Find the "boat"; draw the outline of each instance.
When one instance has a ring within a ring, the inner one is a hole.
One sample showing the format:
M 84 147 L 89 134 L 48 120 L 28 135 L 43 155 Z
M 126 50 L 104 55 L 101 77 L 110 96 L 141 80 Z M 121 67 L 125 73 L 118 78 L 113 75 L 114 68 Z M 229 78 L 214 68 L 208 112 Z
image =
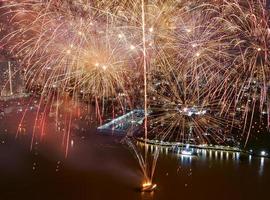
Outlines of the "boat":
M 180 150 L 179 154 L 183 156 L 197 156 L 198 154 L 191 149 L 189 148 L 189 144 L 187 144 L 185 148 L 181 150 Z
M 141 188 L 141 190 L 140 188 L 141 192 L 150 192 L 154 191 L 157 187 L 157 184 L 154 184 L 150 182 L 146 182 L 148 183 L 144 183 Z
M 191 149 L 183 149 L 185 150 L 181 150 L 179 154 L 183 156 L 197 156 L 197 153 L 192 151 Z

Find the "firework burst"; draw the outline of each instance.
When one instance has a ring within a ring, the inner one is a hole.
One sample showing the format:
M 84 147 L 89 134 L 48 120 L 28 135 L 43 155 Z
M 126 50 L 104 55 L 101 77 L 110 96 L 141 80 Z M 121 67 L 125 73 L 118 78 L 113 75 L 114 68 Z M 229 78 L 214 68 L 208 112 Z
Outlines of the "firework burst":
M 232 126 L 236 127 L 239 122 L 235 119 L 235 114 L 232 109 L 228 109 L 228 105 L 220 104 L 220 100 L 218 98 L 210 100 L 207 98 L 209 90 L 205 90 L 202 86 L 199 90 L 192 83 L 179 76 L 172 75 L 170 78 L 166 77 L 162 82 L 157 82 L 152 86 L 154 87 L 150 104 L 151 113 L 149 117 L 151 126 L 151 134 L 158 139 L 165 141 L 177 141 L 185 143 L 189 143 L 202 144 L 211 143 L 224 144 L 226 138 L 230 132 Z

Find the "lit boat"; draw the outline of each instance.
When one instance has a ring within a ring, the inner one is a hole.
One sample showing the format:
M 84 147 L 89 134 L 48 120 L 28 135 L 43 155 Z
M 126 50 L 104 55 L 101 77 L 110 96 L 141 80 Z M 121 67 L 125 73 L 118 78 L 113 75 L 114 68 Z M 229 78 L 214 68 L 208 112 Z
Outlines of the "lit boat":
M 185 156 L 197 156 L 197 153 L 192 151 L 191 149 L 185 149 L 181 151 L 180 150 L 180 155 Z
M 155 190 L 157 186 L 157 184 L 154 184 L 150 182 L 147 182 L 143 184 L 141 188 L 141 192 L 151 192 Z

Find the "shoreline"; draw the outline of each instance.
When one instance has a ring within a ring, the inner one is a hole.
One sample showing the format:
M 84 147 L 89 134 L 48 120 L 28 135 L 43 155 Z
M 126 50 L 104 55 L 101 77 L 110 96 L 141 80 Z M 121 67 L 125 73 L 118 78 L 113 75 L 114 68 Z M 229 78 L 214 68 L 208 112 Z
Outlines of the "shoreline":
M 205 144 L 203 145 L 199 145 L 189 144 L 190 148 L 197 149 L 212 150 L 221 151 L 236 152 L 252 156 L 257 157 L 270 158 L 270 155 L 267 153 L 264 155 L 259 154 L 241 149 L 237 147 L 224 146 L 220 145 L 209 145 Z M 186 144 L 178 142 L 162 142 L 164 141 L 145 139 L 141 137 L 134 137 L 135 140 L 142 144 L 154 145 L 155 146 L 169 147 L 171 151 L 174 147 L 182 147 L 186 146 Z

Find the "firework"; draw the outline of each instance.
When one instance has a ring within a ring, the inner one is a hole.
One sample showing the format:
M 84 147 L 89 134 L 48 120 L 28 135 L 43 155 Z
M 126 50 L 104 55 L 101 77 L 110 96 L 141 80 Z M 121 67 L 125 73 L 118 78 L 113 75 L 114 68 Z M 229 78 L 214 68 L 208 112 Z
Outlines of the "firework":
M 112 27 L 112 23 L 108 24 L 110 20 L 115 20 L 109 15 L 107 21 L 102 20 L 102 13 L 96 21 L 94 16 L 88 16 L 87 21 L 85 18 L 74 16 L 70 9 L 67 13 L 65 3 L 59 8 L 56 4 L 50 3 L 26 3 L 12 4 L 9 8 L 12 10 L 6 13 L 7 16 L 11 15 L 10 23 L 16 28 L 2 40 L 7 43 L 12 53 L 21 60 L 21 64 L 25 67 L 25 74 L 27 81 L 27 85 L 31 88 L 38 85 L 44 93 L 52 88 L 56 88 L 63 92 L 69 90 L 83 92 L 98 97 L 106 97 L 116 95 L 118 91 L 124 91 L 125 86 L 128 85 L 128 73 L 136 67 L 134 63 L 136 56 L 136 52 L 130 47 L 129 43 L 125 41 L 126 37 L 118 31 L 117 27 Z
M 207 90 L 202 87 L 198 90 L 194 85 L 183 78 L 174 76 L 172 75 L 170 78 L 166 77 L 166 79 L 161 82 L 155 82 L 151 100 L 150 103 L 150 107 L 151 113 L 149 117 L 150 121 L 150 126 L 152 137 L 156 138 L 163 141 L 177 141 L 185 143 L 205 144 L 210 143 L 224 144 L 224 142 L 234 123 L 235 127 L 238 123 L 234 116 L 235 114 L 232 109 L 228 109 L 228 105 L 222 104 L 224 105 L 219 104 L 219 99 L 209 101 L 207 98 L 209 90 Z
M 6 1 L 0 5 L 6 25 L 1 44 L 20 62 L 24 72 L 27 87 L 31 92 L 40 94 L 41 98 L 40 107 L 44 101 L 47 108 L 51 108 L 49 102 L 56 100 L 56 114 L 61 98 L 67 99 L 71 96 L 75 104 L 80 100 L 79 96 L 90 102 L 94 99 L 97 116 L 101 124 L 104 113 L 104 106 L 117 100 L 124 113 L 127 104 L 129 108 L 144 107 L 145 114 L 144 135 L 146 141 L 148 136 L 162 140 L 174 140 L 186 143 L 203 144 L 207 143 L 224 144 L 229 133 L 236 127 L 243 126 L 243 133 L 247 130 L 249 137 L 253 116 L 256 108 L 269 114 L 269 95 L 270 65 L 269 52 L 270 44 L 269 13 L 266 9 L 266 0 L 243 1 L 239 0 L 196 0 L 192 1 L 158 0 L 141 1 L 129 0 L 84 0 L 72 1 L 67 0 L 27 1 Z M 148 176 L 147 157 L 138 156 L 139 161 L 147 181 L 152 181 L 154 166 Z M 65 134 L 66 156 L 70 131 Z M 65 118 L 69 128 L 74 113 Z
M 228 82 L 230 86 L 224 94 L 229 96 L 230 101 L 235 101 L 236 105 L 244 106 L 245 125 L 248 120 L 248 115 L 253 121 L 253 117 L 256 107 L 261 113 L 265 112 L 269 113 L 269 65 L 270 67 L 269 50 L 270 45 L 269 41 L 270 37 L 269 26 L 269 11 L 266 10 L 266 1 L 262 0 L 257 0 L 249 2 L 236 1 L 226 2 L 222 10 L 221 18 L 228 30 L 227 34 L 232 35 L 234 39 L 231 42 L 231 47 L 230 51 L 234 53 L 234 56 L 231 62 L 231 69 L 227 71 L 230 81 Z M 252 123 L 249 124 L 247 134 L 246 144 L 248 140 Z M 244 127 L 243 133 L 244 135 L 246 130 Z

